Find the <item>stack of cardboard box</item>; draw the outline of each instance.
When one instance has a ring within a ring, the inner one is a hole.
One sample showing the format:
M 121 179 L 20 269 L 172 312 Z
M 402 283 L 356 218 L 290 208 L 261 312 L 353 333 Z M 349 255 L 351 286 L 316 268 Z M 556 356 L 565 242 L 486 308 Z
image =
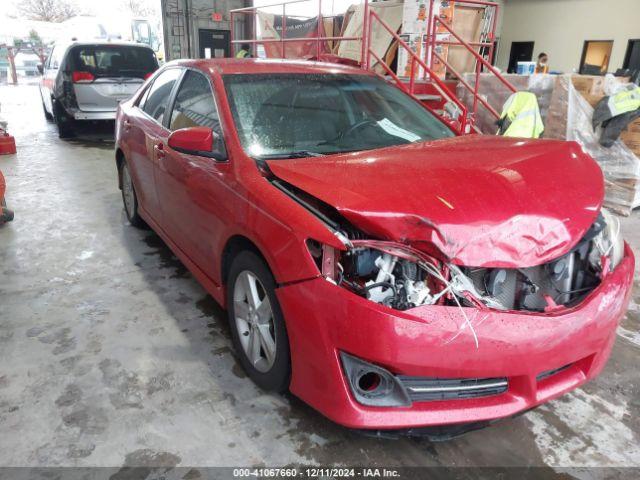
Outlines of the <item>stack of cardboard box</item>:
M 604 91 L 605 77 L 601 76 L 585 75 L 580 75 L 576 74 L 571 76 L 572 82 L 575 88 L 589 103 L 594 109 L 597 104 L 605 95 Z
M 640 119 L 637 119 L 629 125 L 622 133 L 620 136 L 620 138 L 627 147 L 634 152 L 634 154 L 640 158 Z

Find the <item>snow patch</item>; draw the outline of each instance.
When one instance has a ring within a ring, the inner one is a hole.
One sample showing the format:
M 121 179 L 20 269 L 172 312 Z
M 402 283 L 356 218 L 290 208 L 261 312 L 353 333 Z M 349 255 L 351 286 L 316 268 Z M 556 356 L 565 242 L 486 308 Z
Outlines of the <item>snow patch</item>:
M 622 338 L 630 342 L 636 346 L 636 347 L 640 347 L 640 331 L 634 331 L 627 329 L 620 325 L 617 330 L 617 335 Z
M 535 437 L 536 444 L 545 462 L 552 467 L 636 467 L 640 465 L 640 449 L 633 432 L 624 422 L 625 415 L 628 415 L 626 404 L 622 405 L 612 403 L 600 397 L 589 395 L 581 390 L 576 390 L 555 401 L 542 406 L 526 415 Z

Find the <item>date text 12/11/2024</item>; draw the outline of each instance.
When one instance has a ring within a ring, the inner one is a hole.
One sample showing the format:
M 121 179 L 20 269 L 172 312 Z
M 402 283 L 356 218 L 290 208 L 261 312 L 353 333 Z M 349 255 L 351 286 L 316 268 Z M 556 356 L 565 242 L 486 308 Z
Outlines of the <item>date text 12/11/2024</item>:
M 297 468 L 259 468 L 255 469 L 247 468 L 234 469 L 233 474 L 234 478 L 252 477 L 263 478 L 309 478 L 313 479 L 326 477 L 339 479 L 344 478 L 400 478 L 400 473 L 397 469 L 379 468 L 327 468 L 319 467 Z

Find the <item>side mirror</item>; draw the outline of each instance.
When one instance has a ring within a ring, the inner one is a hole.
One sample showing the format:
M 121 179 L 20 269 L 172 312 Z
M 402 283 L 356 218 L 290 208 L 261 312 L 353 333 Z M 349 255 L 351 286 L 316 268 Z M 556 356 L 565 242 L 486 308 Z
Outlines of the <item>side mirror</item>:
M 170 148 L 181 153 L 209 157 L 218 160 L 226 160 L 226 155 L 221 152 L 212 150 L 217 136 L 211 128 L 203 127 L 192 127 L 190 128 L 185 128 L 174 131 L 168 138 L 168 144 Z
M 37 64 L 37 68 L 38 72 L 42 75 L 44 70 L 43 64 L 39 63 L 41 64 Z

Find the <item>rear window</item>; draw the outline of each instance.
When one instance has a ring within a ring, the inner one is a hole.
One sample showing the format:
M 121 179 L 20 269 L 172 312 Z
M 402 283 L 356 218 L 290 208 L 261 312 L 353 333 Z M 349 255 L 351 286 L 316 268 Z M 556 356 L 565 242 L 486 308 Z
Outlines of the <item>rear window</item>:
M 132 46 L 125 46 L 83 46 L 73 49 L 72 56 L 75 70 L 91 72 L 96 78 L 103 77 L 130 77 L 143 78 L 158 68 L 158 64 L 154 54 L 150 49 Z

